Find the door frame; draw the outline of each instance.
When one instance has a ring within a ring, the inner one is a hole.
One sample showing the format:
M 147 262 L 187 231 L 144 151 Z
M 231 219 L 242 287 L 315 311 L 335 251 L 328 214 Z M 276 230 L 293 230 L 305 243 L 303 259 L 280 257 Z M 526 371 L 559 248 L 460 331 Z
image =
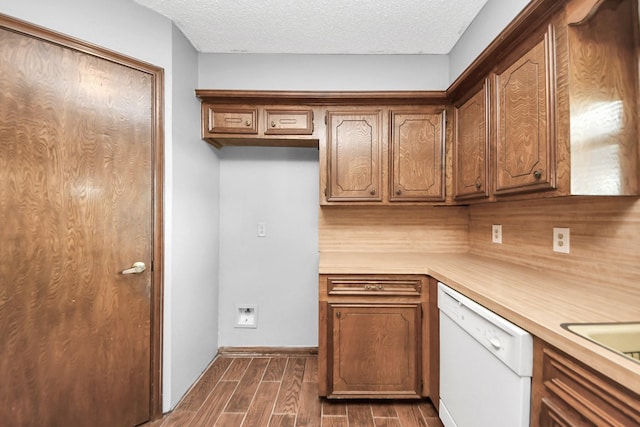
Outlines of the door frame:
M 152 260 L 150 331 L 151 342 L 150 347 L 150 392 L 149 411 L 151 421 L 162 416 L 162 356 L 163 334 L 164 258 L 163 209 L 164 125 L 164 69 L 93 44 L 0 13 L 0 28 L 48 42 L 140 71 L 151 76 L 152 80 L 152 170 L 153 200 L 152 205 Z

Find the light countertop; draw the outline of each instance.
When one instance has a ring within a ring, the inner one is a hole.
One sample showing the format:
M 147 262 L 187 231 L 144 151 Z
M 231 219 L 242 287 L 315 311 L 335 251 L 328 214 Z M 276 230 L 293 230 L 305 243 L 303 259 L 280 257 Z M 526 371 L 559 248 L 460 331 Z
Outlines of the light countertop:
M 597 370 L 636 393 L 640 394 L 640 364 L 578 336 L 562 328 L 561 323 L 590 322 L 640 322 L 640 286 L 634 288 L 622 287 L 604 276 L 599 282 L 573 278 L 563 274 L 530 268 L 470 254 L 390 253 L 372 253 L 320 252 L 319 274 L 423 274 L 431 276 L 465 295 L 536 336 Z

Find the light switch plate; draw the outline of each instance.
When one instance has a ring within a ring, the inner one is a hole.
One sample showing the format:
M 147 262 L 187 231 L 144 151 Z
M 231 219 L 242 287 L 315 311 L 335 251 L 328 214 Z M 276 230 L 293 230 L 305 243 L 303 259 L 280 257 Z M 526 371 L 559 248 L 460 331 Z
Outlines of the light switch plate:
M 570 228 L 554 227 L 553 230 L 553 251 L 556 252 L 570 254 Z

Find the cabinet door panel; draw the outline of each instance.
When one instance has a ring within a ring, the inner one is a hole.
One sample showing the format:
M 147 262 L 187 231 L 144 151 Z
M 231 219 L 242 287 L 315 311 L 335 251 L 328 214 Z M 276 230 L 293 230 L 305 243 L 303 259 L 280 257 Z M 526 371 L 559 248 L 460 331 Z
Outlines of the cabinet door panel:
M 421 312 L 419 304 L 330 304 L 329 315 L 332 326 L 332 342 L 333 356 L 331 397 L 337 397 L 420 397 L 420 349 L 419 342 L 421 327 Z
M 390 173 L 390 186 L 389 201 L 439 201 L 444 200 L 444 162 L 443 158 L 444 134 L 444 111 L 429 113 L 410 113 L 391 111 L 391 117 L 392 127 Z
M 265 112 L 266 118 L 265 122 L 266 124 L 265 135 L 311 135 L 313 132 L 313 111 L 310 109 L 288 110 L 268 109 Z
M 212 134 L 218 133 L 245 134 L 258 134 L 257 112 L 257 108 L 246 108 L 230 106 L 221 106 L 213 105 L 207 107 L 208 132 Z
M 549 27 L 542 40 L 513 63 L 495 76 L 496 98 L 496 133 L 497 137 L 496 154 L 496 179 L 495 194 L 505 194 L 548 189 L 555 188 L 555 95 L 554 84 L 555 80 L 553 48 L 554 40 L 553 27 Z
M 454 107 L 455 115 L 454 119 L 455 125 L 454 160 L 455 167 L 454 174 L 455 178 L 454 189 L 456 199 L 467 199 L 481 197 L 487 197 L 489 194 L 487 182 L 488 172 L 489 123 L 488 112 L 489 108 L 488 91 L 488 80 L 485 81 L 481 88 L 472 96 L 459 106 Z
M 347 112 L 328 112 L 327 116 L 328 130 L 328 159 L 329 173 L 326 196 L 328 201 L 345 200 L 358 200 L 381 201 L 381 143 L 380 139 L 381 111 Z

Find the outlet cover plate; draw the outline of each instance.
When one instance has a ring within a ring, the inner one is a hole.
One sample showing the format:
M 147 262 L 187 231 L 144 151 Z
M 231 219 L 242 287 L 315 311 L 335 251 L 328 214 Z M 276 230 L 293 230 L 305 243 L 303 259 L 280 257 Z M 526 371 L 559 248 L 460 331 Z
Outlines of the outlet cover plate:
M 257 328 L 257 304 L 236 304 L 235 309 L 235 323 L 234 327 L 239 328 Z
M 559 227 L 553 227 L 553 251 L 556 252 L 570 254 L 570 228 L 566 227 L 567 228 Z
M 492 242 L 498 244 L 502 244 L 502 229 L 501 225 L 492 225 Z

